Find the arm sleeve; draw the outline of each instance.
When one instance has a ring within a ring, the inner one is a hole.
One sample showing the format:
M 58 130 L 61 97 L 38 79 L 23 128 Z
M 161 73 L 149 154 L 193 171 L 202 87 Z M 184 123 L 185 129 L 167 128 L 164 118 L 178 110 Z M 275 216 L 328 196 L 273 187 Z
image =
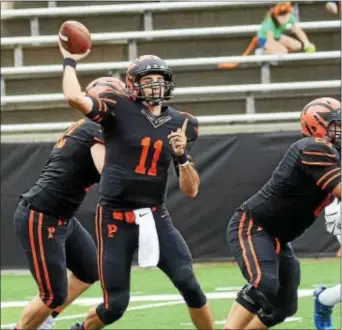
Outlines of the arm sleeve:
M 316 183 L 321 189 L 330 193 L 336 188 L 341 181 L 341 173 L 340 162 L 334 150 L 328 144 L 322 143 L 316 142 L 318 143 L 313 143 L 308 146 L 300 152 L 300 158 L 301 166 L 306 175 L 313 179 Z
M 113 93 L 104 93 L 99 95 L 98 97 L 94 96 L 89 96 L 93 103 L 92 111 L 86 115 L 89 119 L 98 123 L 102 123 L 110 118 L 115 117 L 120 101 L 120 98 L 118 94 L 111 92 Z

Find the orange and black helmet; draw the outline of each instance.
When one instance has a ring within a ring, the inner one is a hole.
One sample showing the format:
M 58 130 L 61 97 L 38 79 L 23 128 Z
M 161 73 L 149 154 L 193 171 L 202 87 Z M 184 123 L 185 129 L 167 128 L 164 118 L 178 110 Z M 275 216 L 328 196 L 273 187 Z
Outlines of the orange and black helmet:
M 341 140 L 341 102 L 336 99 L 327 97 L 323 97 L 314 100 L 307 104 L 302 111 L 301 116 L 301 128 L 303 136 L 312 136 L 320 138 L 328 137 L 331 142 L 337 147 L 340 148 Z
M 125 90 L 125 84 L 119 79 L 112 77 L 102 77 L 96 79 L 89 83 L 85 90 L 87 96 L 91 96 L 98 97 L 100 93 L 101 94 L 106 93 L 110 93 L 114 91 L 121 94 L 127 94 Z
M 286 14 L 290 12 L 292 12 L 293 8 L 291 2 L 283 2 L 285 3 L 280 3 L 273 7 L 272 9 L 272 13 L 274 16 L 278 16 Z
M 137 58 L 130 63 L 127 70 L 126 75 L 126 86 L 131 96 L 135 99 L 145 101 L 151 105 L 155 105 L 161 103 L 162 101 L 171 99 L 174 87 L 172 70 L 170 69 L 165 61 L 154 55 L 144 55 Z M 142 85 L 140 83 L 140 79 L 145 76 L 150 74 L 160 74 L 164 77 L 164 82 Z M 162 95 L 158 94 L 147 97 L 144 94 L 144 88 L 149 88 L 154 87 L 158 84 L 160 84 L 159 88 L 160 87 L 164 87 L 164 94 Z

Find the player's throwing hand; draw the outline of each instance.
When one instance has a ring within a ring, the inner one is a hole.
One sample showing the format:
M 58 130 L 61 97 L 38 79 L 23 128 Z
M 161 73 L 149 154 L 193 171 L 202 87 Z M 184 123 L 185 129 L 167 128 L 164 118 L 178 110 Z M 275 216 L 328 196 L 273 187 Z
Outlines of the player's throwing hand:
M 188 122 L 188 118 L 186 118 L 182 126 L 182 128 L 178 128 L 177 131 L 173 132 L 168 135 L 169 143 L 171 144 L 173 151 L 176 156 L 181 156 L 184 154 L 187 143 L 186 131 Z
M 90 52 L 90 49 L 88 49 L 85 53 L 81 54 L 72 54 L 64 48 L 63 48 L 62 44 L 60 40 L 58 40 L 58 43 L 60 51 L 64 59 L 65 58 L 70 58 L 77 62 L 78 61 L 82 60 L 83 58 L 87 57 Z

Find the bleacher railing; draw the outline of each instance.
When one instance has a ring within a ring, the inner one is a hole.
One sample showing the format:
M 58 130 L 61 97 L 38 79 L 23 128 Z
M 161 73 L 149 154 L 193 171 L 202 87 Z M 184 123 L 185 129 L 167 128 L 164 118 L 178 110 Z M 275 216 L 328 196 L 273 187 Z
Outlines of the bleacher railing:
M 188 96 L 192 97 L 197 96 L 210 96 L 220 94 L 243 94 L 246 99 L 246 104 L 245 108 L 247 114 L 255 114 L 255 94 L 258 93 L 286 91 L 294 91 L 296 92 L 301 91 L 330 89 L 337 88 L 341 88 L 341 80 L 329 80 L 327 81 L 290 82 L 282 83 L 260 84 L 248 84 L 234 85 L 212 86 L 190 87 L 177 88 L 174 93 L 175 96 Z M 63 93 L 52 93 L 50 94 L 39 94 L 21 95 L 5 96 L 1 98 L 1 105 L 25 104 L 25 106 L 32 104 L 39 103 L 40 105 L 44 102 L 64 102 L 64 97 Z
M 169 11 L 174 11 L 190 9 L 207 9 L 212 8 L 241 6 L 241 2 L 237 1 L 216 1 L 211 2 L 207 1 L 193 1 L 185 2 L 181 1 L 177 2 L 168 2 L 132 4 L 95 5 L 91 6 L 70 6 L 66 7 L 44 8 L 16 9 L 2 10 L 1 15 L 1 20 L 5 20 L 22 18 L 43 17 L 70 17 L 70 12 L 74 16 L 87 16 L 103 14 L 126 13 L 134 14 L 135 13 Z M 250 2 L 246 1 L 243 6 L 272 4 L 268 1 L 260 1 Z
M 238 26 L 210 27 L 201 28 L 169 29 L 146 31 L 133 31 L 125 32 L 103 33 L 95 33 L 91 34 L 92 40 L 94 42 L 108 42 L 113 43 L 126 42 L 130 40 L 136 40 L 166 39 L 177 38 L 200 37 L 216 36 L 247 35 L 257 32 L 259 25 L 242 25 Z M 56 45 L 58 38 L 57 32 L 56 35 L 44 36 L 3 37 L 1 39 L 1 46 L 15 47 L 16 46 L 30 46 L 35 47 L 45 45 Z M 341 27 L 341 20 L 334 20 L 332 21 L 326 21 L 302 22 L 297 24 L 306 31 L 315 30 L 322 30 L 337 29 Z
M 238 62 L 242 64 L 247 63 L 267 63 L 276 61 L 279 62 L 314 60 L 341 59 L 341 51 L 325 51 L 313 53 L 297 53 L 282 55 L 262 55 L 240 56 L 212 57 L 189 58 L 177 59 L 167 59 L 166 61 L 171 68 L 176 69 L 186 67 L 189 69 L 196 69 L 200 66 L 211 66 L 220 63 L 233 63 Z M 28 76 L 31 78 L 47 74 L 50 76 L 53 74 L 59 74 L 63 71 L 61 63 L 57 65 L 41 65 L 33 66 L 11 67 L 1 67 L 1 75 L 3 78 L 19 76 Z M 116 71 L 125 72 L 129 64 L 129 60 L 122 62 L 80 63 L 77 66 L 77 72 L 82 73 L 90 73 L 108 71 Z
M 271 122 L 283 120 L 289 121 L 298 121 L 300 116 L 300 112 L 286 112 L 284 113 L 272 113 L 272 115 L 268 114 L 270 113 L 235 115 L 227 115 L 205 116 L 197 116 L 200 125 L 213 125 L 231 124 L 240 123 L 255 122 L 253 123 L 262 122 Z M 1 125 L 1 133 L 31 132 L 50 132 L 63 131 L 74 122 L 63 122 L 53 123 L 48 123 L 19 124 L 11 124 Z

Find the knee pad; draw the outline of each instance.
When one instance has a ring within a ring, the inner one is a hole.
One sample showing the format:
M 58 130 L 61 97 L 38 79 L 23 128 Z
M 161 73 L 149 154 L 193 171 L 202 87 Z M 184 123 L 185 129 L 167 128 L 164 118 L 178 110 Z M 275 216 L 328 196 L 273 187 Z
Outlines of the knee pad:
M 253 314 L 257 314 L 261 310 L 268 314 L 269 314 L 273 311 L 274 307 L 273 300 L 271 296 L 271 301 L 268 296 L 259 289 L 248 283 L 238 294 L 236 300 L 238 303 L 244 307 Z
M 271 312 L 273 313 L 266 313 L 261 309 L 257 314 L 260 320 L 269 328 L 281 323 L 288 317 L 289 317 L 295 314 L 297 310 L 297 306 L 289 306 L 285 309 L 281 308 L 276 308 Z
M 181 266 L 176 269 L 172 280 L 174 284 L 179 291 L 182 295 L 188 307 L 193 308 L 202 308 L 206 303 L 207 299 L 194 275 L 193 270 L 191 264 Z
M 118 320 L 122 317 L 128 306 L 129 302 L 129 290 L 118 292 L 111 292 L 107 294 L 109 294 L 108 301 L 108 309 L 106 309 L 105 304 L 101 303 L 96 309 L 96 313 L 103 324 L 108 325 Z
M 40 298 L 45 305 L 51 309 L 54 309 L 64 304 L 67 298 L 67 291 L 59 291 L 55 292 L 51 292 L 51 294 L 48 294 L 40 293 Z
M 269 328 L 281 323 L 288 317 L 292 316 L 297 312 L 298 306 L 298 299 L 295 299 L 289 303 L 284 304 L 273 309 L 274 310 L 270 313 L 265 313 L 262 309 L 258 311 L 257 315 L 258 315 L 259 319 Z

